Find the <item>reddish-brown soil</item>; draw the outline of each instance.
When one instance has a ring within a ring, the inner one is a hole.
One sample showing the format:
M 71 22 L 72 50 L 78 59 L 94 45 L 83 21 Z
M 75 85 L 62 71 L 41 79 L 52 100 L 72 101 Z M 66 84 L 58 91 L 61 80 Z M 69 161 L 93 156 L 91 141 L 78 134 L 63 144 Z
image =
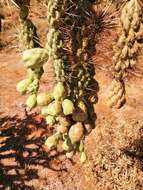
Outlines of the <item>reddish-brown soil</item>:
M 98 101 L 95 106 L 96 120 L 96 126 L 86 138 L 86 151 L 88 159 L 85 164 L 81 165 L 79 161 L 79 156 L 76 154 L 72 160 L 67 159 L 60 148 L 49 153 L 43 145 L 46 138 L 52 133 L 52 129 L 48 128 L 42 118 L 38 114 L 34 114 L 37 109 L 30 113 L 26 113 L 22 105 L 26 97 L 18 94 L 15 87 L 18 81 L 24 78 L 26 73 L 20 60 L 21 53 L 16 46 L 18 43 L 16 37 L 18 27 L 17 10 L 11 6 L 11 9 L 3 9 L 5 17 L 3 30 L 0 37 L 2 46 L 0 52 L 0 142 L 0 189 L 3 190 L 104 190 L 143 190 L 143 92 L 143 77 L 140 75 L 126 79 L 126 90 L 127 102 L 121 109 L 117 110 L 109 108 L 106 104 L 106 100 L 108 91 L 108 87 L 111 81 L 111 68 L 112 62 L 111 55 L 112 53 L 110 45 L 113 40 L 112 32 L 97 44 L 96 58 L 95 63 L 96 73 L 95 78 L 99 87 L 97 91 Z M 47 30 L 46 25 L 45 8 L 41 8 L 40 4 L 38 11 L 36 5 L 31 15 L 37 25 L 44 45 L 45 35 Z M 41 83 L 42 88 L 50 89 L 52 85 L 51 78 L 51 74 L 49 74 L 50 62 L 45 65 L 46 72 Z M 143 60 L 139 60 L 138 64 L 140 68 L 143 67 Z

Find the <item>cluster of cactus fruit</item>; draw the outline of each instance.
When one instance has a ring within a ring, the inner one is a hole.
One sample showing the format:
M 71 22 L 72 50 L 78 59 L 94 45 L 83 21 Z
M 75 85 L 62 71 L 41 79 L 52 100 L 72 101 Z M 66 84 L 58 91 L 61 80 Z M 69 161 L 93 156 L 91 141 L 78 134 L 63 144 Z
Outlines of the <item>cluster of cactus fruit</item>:
M 143 38 L 143 15 L 141 3 L 139 0 L 131 0 L 127 2 L 126 3 L 121 12 L 120 23 L 120 28 L 119 37 L 117 42 L 114 48 L 115 53 L 113 58 L 114 60 L 114 80 L 112 81 L 111 90 L 109 97 L 109 106 L 119 108 L 124 104 L 125 100 L 125 91 L 124 78 L 126 75 L 128 69 L 132 69 L 135 65 L 137 60 L 138 53 L 142 45 L 141 45 Z
M 30 95 L 26 101 L 26 105 L 31 109 L 35 106 L 36 106 L 36 102 L 37 94 L 39 87 L 39 82 L 42 75 L 44 71 L 43 69 L 43 65 L 46 61 L 48 58 L 48 53 L 46 49 L 42 48 L 39 47 L 38 37 L 36 32 L 36 28 L 30 19 L 27 18 L 29 13 L 29 8 L 30 0 L 22 0 L 24 1 L 19 0 L 15 0 L 16 5 L 19 7 L 20 11 L 20 22 L 21 26 L 19 38 L 20 40 L 20 47 L 23 52 L 23 55 L 22 60 L 24 64 L 27 69 L 27 78 L 21 81 L 17 84 L 17 91 L 18 91 L 22 94 L 29 93 Z
M 50 126 L 55 126 L 55 133 L 51 136 L 47 138 L 45 144 L 50 150 L 57 147 L 59 140 L 63 140 L 63 150 L 65 151 L 68 158 L 71 158 L 77 149 L 81 155 L 81 162 L 83 162 L 87 159 L 84 150 L 84 122 L 86 126 L 86 122 L 88 118 L 88 110 L 86 104 L 83 100 L 78 98 L 78 102 L 75 103 L 75 99 L 71 95 L 71 90 L 67 89 L 65 67 L 66 69 L 66 60 L 65 56 L 63 52 L 63 43 L 61 34 L 59 29 L 61 20 L 61 16 L 63 11 L 63 7 L 65 2 L 64 0 L 49 0 L 47 8 L 48 8 L 48 21 L 49 31 L 47 37 L 47 42 L 45 48 L 35 47 L 34 44 L 31 47 L 31 41 L 34 42 L 34 37 L 29 41 L 27 40 L 27 36 L 29 36 L 30 28 L 26 31 L 26 37 L 24 31 L 20 37 L 24 43 L 22 61 L 27 69 L 28 71 L 28 78 L 21 81 L 17 84 L 17 89 L 21 94 L 30 93 L 30 95 L 26 101 L 26 105 L 30 110 L 37 105 L 42 107 L 41 110 L 41 114 L 45 117 L 46 123 Z M 38 94 L 39 85 L 39 81 L 43 73 L 43 65 L 50 56 L 53 63 L 54 70 L 55 74 L 55 85 L 52 93 L 45 92 Z M 79 79 L 83 84 L 87 78 L 83 77 L 85 72 L 80 62 L 79 73 Z M 82 87 L 78 82 L 78 85 L 81 90 L 75 94 L 80 94 Z M 24 6 L 29 7 L 28 3 L 24 5 Z M 19 6 L 21 12 L 21 8 L 23 10 L 22 6 Z M 80 97 L 83 95 L 81 93 Z M 31 34 L 34 35 L 34 33 Z
M 36 28 L 31 21 L 27 18 L 28 16 L 30 0 L 16 1 L 14 2 L 20 7 L 20 17 L 21 25 L 20 40 L 23 52 L 22 61 L 27 69 L 28 77 L 17 84 L 17 91 L 23 94 L 28 93 L 30 95 L 26 101 L 26 107 L 30 110 L 37 105 L 41 107 L 41 112 L 47 124 L 54 127 L 54 134 L 45 140 L 45 145 L 51 150 L 57 147 L 59 142 L 63 142 L 62 147 L 68 158 L 72 158 L 75 152 L 79 150 L 80 154 L 81 162 L 85 162 L 86 158 L 84 147 L 84 142 L 86 131 L 90 131 L 92 127 L 90 120 L 90 109 L 92 102 L 87 99 L 86 95 L 88 87 L 92 79 L 92 75 L 90 71 L 90 66 L 88 62 L 87 50 L 88 46 L 88 36 L 85 34 L 86 28 L 84 24 L 84 17 L 85 11 L 83 7 L 89 3 L 85 0 L 78 0 L 76 10 L 77 19 L 74 23 L 75 31 L 73 28 L 74 40 L 77 44 L 72 44 L 74 48 L 75 63 L 72 68 L 70 74 L 66 69 L 68 66 L 68 61 L 63 49 L 64 45 L 60 28 L 62 17 L 64 11 L 65 4 L 70 5 L 69 1 L 65 0 L 47 0 L 47 11 L 48 29 L 47 42 L 44 49 L 40 47 L 38 41 L 38 37 L 36 33 Z M 137 58 L 138 51 L 143 37 L 143 19 L 141 6 L 138 0 L 130 0 L 125 5 L 122 10 L 120 22 L 121 26 L 121 31 L 120 36 L 115 47 L 115 53 L 114 60 L 115 64 L 114 79 L 111 86 L 111 92 L 109 98 L 109 105 L 118 107 L 119 109 L 125 100 L 124 76 L 127 69 L 133 67 Z M 55 84 L 52 92 L 46 92 L 38 93 L 40 80 L 44 71 L 43 66 L 49 58 L 52 60 L 55 76 Z M 68 82 L 66 77 L 67 73 L 69 75 Z

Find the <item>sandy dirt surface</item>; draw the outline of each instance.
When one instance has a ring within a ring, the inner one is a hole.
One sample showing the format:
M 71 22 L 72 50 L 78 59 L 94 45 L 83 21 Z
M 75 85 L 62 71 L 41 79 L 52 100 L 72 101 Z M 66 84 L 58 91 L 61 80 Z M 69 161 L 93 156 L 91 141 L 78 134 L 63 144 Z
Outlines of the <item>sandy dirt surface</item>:
M 88 159 L 83 166 L 79 161 L 79 155 L 75 155 L 72 161 L 66 158 L 60 146 L 55 150 L 49 153 L 43 145 L 46 138 L 52 133 L 52 129 L 48 128 L 41 116 L 33 112 L 26 114 L 22 105 L 27 97 L 19 95 L 16 91 L 16 83 L 25 77 L 26 72 L 20 60 L 21 54 L 16 47 L 17 41 L 15 35 L 17 26 L 10 25 L 15 17 L 17 19 L 17 12 L 12 16 L 6 12 L 5 30 L 1 33 L 3 46 L 0 51 L 0 138 L 0 189 L 3 190 L 104 190 L 143 190 L 143 92 L 143 76 L 126 78 L 126 85 L 127 103 L 119 110 L 109 108 L 106 104 L 106 100 L 109 86 L 111 82 L 111 74 L 110 70 L 112 63 L 111 55 L 106 47 L 103 52 L 102 46 L 106 38 L 106 45 L 113 40 L 111 34 L 97 45 L 97 49 L 95 69 L 96 73 L 95 78 L 98 84 L 97 94 L 98 100 L 95 106 L 96 120 L 95 127 L 90 134 L 86 135 L 86 151 Z M 45 67 L 47 71 L 42 80 L 41 89 L 50 89 L 52 85 L 51 79 L 51 75 L 48 75 L 49 71 L 47 68 L 52 67 L 48 62 Z M 45 35 L 46 31 L 41 22 L 46 23 L 46 18 L 39 16 L 36 10 L 32 13 L 36 23 L 40 25 L 40 29 Z M 143 59 L 137 63 L 141 68 L 143 65 Z M 41 9 L 45 13 L 43 9 Z

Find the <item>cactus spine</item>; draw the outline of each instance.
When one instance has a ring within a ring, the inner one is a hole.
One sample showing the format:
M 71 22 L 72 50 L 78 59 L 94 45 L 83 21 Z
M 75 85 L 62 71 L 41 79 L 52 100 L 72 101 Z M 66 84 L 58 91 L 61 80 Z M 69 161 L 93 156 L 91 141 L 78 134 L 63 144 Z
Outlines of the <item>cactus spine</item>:
M 127 69 L 132 69 L 135 65 L 137 60 L 138 52 L 140 48 L 140 43 L 143 38 L 143 31 L 142 33 L 143 27 L 143 16 L 141 6 L 139 0 L 131 0 L 127 2 L 126 3 L 122 10 L 120 20 L 120 25 L 121 29 L 120 36 L 118 39 L 115 49 L 114 62 L 115 62 L 114 71 L 114 79 L 112 82 L 111 87 L 111 91 L 109 97 L 109 103 L 108 101 L 109 106 L 119 108 L 122 106 L 125 101 L 125 95 L 124 80 L 123 80 L 126 73 Z

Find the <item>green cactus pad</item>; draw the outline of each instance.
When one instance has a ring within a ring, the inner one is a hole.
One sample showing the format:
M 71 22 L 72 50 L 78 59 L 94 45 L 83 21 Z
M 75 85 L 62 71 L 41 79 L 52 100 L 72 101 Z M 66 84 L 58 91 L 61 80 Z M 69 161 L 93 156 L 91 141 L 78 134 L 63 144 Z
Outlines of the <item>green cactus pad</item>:
M 28 6 L 22 6 L 20 10 L 20 18 L 22 19 L 26 19 L 28 15 L 29 11 L 29 10 Z
M 26 70 L 28 71 L 28 78 L 32 79 L 30 80 L 40 79 L 42 75 L 44 72 L 43 67 L 39 67 L 41 68 L 31 69 Z
M 81 139 L 79 147 L 79 151 L 82 152 L 84 151 L 84 144 L 82 140 Z

